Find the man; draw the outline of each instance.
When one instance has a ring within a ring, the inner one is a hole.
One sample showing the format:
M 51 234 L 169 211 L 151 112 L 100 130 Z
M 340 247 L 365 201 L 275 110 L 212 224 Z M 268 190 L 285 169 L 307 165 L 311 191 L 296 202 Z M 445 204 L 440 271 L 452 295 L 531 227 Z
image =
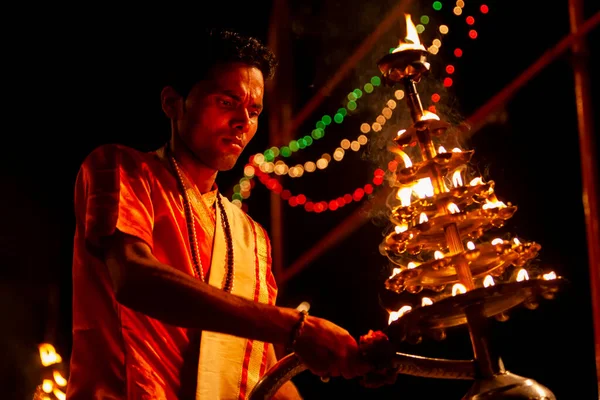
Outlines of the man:
M 230 170 L 256 132 L 263 105 L 264 81 L 272 77 L 276 61 L 272 52 L 255 39 L 228 32 L 213 31 L 187 51 L 201 54 L 196 60 L 174 58 L 177 67 L 181 67 L 161 93 L 162 109 L 171 122 L 171 141 L 158 151 L 145 153 L 120 145 L 101 145 L 85 159 L 77 178 L 75 193 L 76 227 L 73 266 L 73 342 L 67 399 L 244 399 L 264 373 L 276 362 L 273 344 L 290 346 L 315 375 L 352 378 L 367 371 L 358 358 L 358 345 L 346 330 L 324 319 L 303 315 L 294 309 L 275 306 L 277 287 L 271 271 L 269 239 L 264 229 L 218 193 L 215 181 L 218 171 Z M 299 397 L 293 387 L 285 393 Z

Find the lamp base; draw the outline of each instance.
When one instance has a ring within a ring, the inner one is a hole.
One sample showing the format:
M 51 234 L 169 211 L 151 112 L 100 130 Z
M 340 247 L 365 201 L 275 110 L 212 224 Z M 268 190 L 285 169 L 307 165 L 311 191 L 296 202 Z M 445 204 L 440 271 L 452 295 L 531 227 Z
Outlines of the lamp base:
M 492 400 L 501 399 L 546 400 L 556 400 L 554 394 L 547 388 L 541 385 L 534 380 L 516 375 L 506 371 L 492 376 L 494 377 L 477 380 L 461 400 Z

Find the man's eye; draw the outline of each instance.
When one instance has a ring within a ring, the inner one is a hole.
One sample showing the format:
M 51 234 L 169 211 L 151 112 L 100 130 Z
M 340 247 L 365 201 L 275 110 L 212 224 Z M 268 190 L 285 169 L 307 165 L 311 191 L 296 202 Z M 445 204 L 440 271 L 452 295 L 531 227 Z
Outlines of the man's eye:
M 227 106 L 231 106 L 232 104 L 232 102 L 228 100 L 224 99 L 221 99 L 219 100 L 222 105 Z

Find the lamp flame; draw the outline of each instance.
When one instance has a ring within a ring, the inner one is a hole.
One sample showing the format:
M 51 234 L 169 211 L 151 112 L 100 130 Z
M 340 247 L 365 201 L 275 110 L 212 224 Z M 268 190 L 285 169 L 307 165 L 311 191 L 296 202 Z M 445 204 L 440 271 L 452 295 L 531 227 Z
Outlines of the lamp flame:
M 434 113 L 427 110 L 423 110 L 423 114 L 420 119 L 421 121 L 426 120 L 431 120 L 435 119 L 436 120 L 440 120 L 439 116 L 438 116 Z
M 41 362 L 44 367 L 62 362 L 62 358 L 56 351 L 53 345 L 47 343 L 43 343 L 38 346 Z
M 42 390 L 46 393 L 51 393 L 53 388 L 53 384 L 51 380 L 47 379 L 44 379 L 42 383 Z
M 461 172 L 462 171 L 458 170 L 453 173 L 452 180 L 454 187 L 458 187 L 463 186 L 463 184 Z
M 66 400 L 66 394 L 57 388 L 54 388 L 53 393 L 56 397 L 59 400 Z
M 496 196 L 492 196 L 493 198 L 491 201 L 489 197 L 486 200 L 486 204 L 482 205 L 482 209 L 502 208 L 506 207 L 506 204 L 502 202 L 497 200 Z
M 395 228 L 394 227 L 396 233 L 399 234 L 408 230 L 408 226 L 404 224 L 402 225 L 396 225 Z
M 483 282 L 483 286 L 487 288 L 487 287 L 492 286 L 496 285 L 495 284 L 493 277 L 491 275 L 487 275 L 484 279 Z
M 545 274 L 543 274 L 543 279 L 546 280 L 552 280 L 557 278 L 557 276 L 555 272 L 553 270 L 552 272 Z
M 434 195 L 434 191 L 432 183 L 430 178 L 423 178 L 418 180 L 416 180 L 418 181 L 414 184 L 413 189 L 418 196 L 420 198 L 431 197 Z
M 524 269 L 520 269 L 518 272 L 517 276 L 516 281 L 519 282 L 526 280 L 530 279 L 529 278 L 527 271 Z
M 400 188 L 397 193 L 397 198 L 400 199 L 402 207 L 406 207 L 411 205 L 411 201 L 412 189 L 413 188 L 405 186 L 401 188 Z
M 420 215 L 419 222 L 419 224 L 421 224 L 428 221 L 428 218 L 426 214 L 424 213 L 426 212 L 422 212 Z
M 388 278 L 392 279 L 395 276 L 401 272 L 401 268 L 394 268 L 392 272 L 392 275 Z
M 460 211 L 459 207 L 454 203 L 449 203 L 447 206 L 448 211 L 452 214 L 459 213 Z
M 424 306 L 432 305 L 433 303 L 432 299 L 431 299 L 428 297 L 424 297 L 423 296 L 421 305 Z
M 53 372 L 54 382 L 55 380 L 56 384 L 62 387 L 66 386 L 67 384 L 67 380 L 61 375 L 59 371 L 55 370 Z
M 401 307 L 398 311 L 392 312 L 389 313 L 388 325 L 400 318 L 403 315 L 412 309 L 412 307 L 407 305 Z
M 401 154 L 400 155 L 404 163 L 406 169 L 412 166 L 412 161 L 409 156 L 405 153 L 401 151 L 400 150 Z
M 412 166 L 412 162 L 409 156 L 404 152 L 396 146 L 390 146 L 389 148 L 390 152 L 391 152 L 401 157 L 404 164 L 405 168 L 408 168 Z M 400 131 L 399 134 L 400 136 Z
M 421 43 L 416 28 L 411 19 L 410 14 L 405 14 L 406 25 L 406 29 L 407 33 L 405 38 L 406 42 L 400 40 L 399 45 L 393 52 L 394 53 L 406 50 L 421 50 L 426 51 L 425 47 Z
M 467 292 L 467 291 L 466 287 L 463 284 L 457 283 L 453 285 L 452 290 L 452 296 L 455 296 L 459 294 L 463 294 Z
M 470 186 L 474 186 L 478 185 L 483 184 L 483 181 L 481 177 L 477 177 L 473 179 L 472 179 L 469 184 Z

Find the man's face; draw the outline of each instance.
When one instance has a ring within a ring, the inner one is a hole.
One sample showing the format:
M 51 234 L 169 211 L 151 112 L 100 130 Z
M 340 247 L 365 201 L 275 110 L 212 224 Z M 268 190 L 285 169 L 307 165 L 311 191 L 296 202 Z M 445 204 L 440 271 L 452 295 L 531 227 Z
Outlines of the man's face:
M 258 118 L 263 106 L 264 82 L 262 73 L 258 68 L 239 63 L 221 65 L 215 68 L 211 79 L 200 82 L 194 86 L 185 100 L 183 115 L 177 122 L 180 136 L 194 155 L 204 164 L 213 169 L 223 171 L 233 168 L 242 151 L 256 133 L 258 125 Z

